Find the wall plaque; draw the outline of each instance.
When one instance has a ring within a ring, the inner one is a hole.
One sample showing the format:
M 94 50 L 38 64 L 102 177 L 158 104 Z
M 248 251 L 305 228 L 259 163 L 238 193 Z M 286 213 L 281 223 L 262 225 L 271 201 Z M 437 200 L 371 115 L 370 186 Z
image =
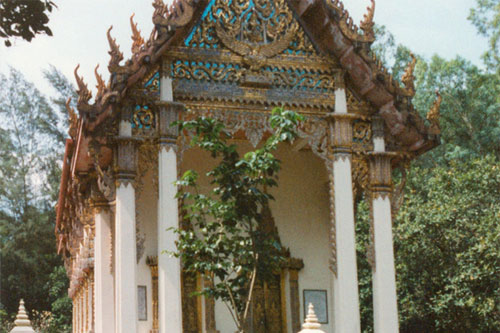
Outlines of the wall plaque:
M 138 286 L 138 320 L 143 321 L 147 321 L 147 287 L 145 286 Z
M 306 318 L 309 304 L 312 303 L 314 307 L 315 312 L 318 319 L 319 323 L 324 324 L 328 324 L 328 313 L 327 294 L 327 290 L 312 290 L 304 289 L 303 292 L 304 300 L 303 304 L 304 314 L 304 318 Z

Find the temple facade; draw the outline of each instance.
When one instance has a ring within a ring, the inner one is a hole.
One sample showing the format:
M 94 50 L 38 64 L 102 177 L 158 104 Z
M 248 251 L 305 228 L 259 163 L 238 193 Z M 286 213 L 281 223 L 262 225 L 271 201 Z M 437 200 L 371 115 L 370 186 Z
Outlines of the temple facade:
M 393 186 L 391 175 L 394 169 L 407 167 L 411 160 L 439 144 L 439 97 L 424 121 L 412 107 L 415 59 L 408 66 L 400 85 L 372 54 L 374 1 L 358 28 L 339 0 L 181 0 L 170 6 L 155 0 L 153 18 L 155 26 L 148 39 L 143 38 L 132 19 L 132 57 L 125 61 L 109 29 L 107 33 L 110 46 L 109 82 L 105 82 L 96 69 L 97 91 L 95 98 L 75 69 L 79 97 L 76 111 L 67 103 L 70 125 L 64 158 L 56 225 L 57 250 L 63 256 L 70 281 L 69 294 L 73 301 L 73 333 L 129 333 L 234 332 L 236 328 L 226 307 L 215 299 L 190 296 L 207 283 L 199 275 L 184 273 L 180 260 L 163 253 L 175 249 L 175 234 L 166 229 L 179 226 L 179 205 L 174 184 L 180 174 L 191 169 L 203 174 L 216 164 L 207 154 L 189 146 L 189 137 L 171 126 L 172 122 L 204 116 L 222 121 L 242 153 L 257 147 L 270 131 L 268 120 L 271 110 L 278 106 L 298 112 L 306 117 L 298 129 L 300 139 L 280 147 L 276 154 L 282 162 L 279 185 L 272 193 L 276 200 L 270 203 L 270 216 L 264 221 L 277 235 L 287 254 L 287 262 L 273 279 L 257 282 L 249 326 L 251 332 L 299 332 L 311 302 L 324 332 L 360 332 L 360 320 L 355 232 L 355 203 L 363 197 L 370 203 L 371 214 L 369 251 L 365 254 L 373 269 L 373 299 L 375 332 L 399 332 L 392 230 L 392 215 L 400 189 Z M 209 180 L 202 178 L 202 189 L 210 189 Z

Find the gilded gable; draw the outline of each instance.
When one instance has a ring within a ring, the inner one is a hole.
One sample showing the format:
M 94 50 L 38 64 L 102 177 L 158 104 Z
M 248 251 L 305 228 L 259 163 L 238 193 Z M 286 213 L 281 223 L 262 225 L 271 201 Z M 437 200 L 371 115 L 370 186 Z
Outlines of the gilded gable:
M 337 63 L 317 52 L 297 21 L 285 0 L 274 1 L 254 0 L 249 1 L 211 0 L 198 23 L 194 27 L 182 45 L 171 49 L 164 55 L 163 70 L 174 79 L 174 95 L 176 100 L 195 108 L 203 104 L 204 108 L 245 109 L 265 110 L 280 105 L 298 108 L 303 112 L 331 112 L 334 106 L 335 73 L 339 68 Z

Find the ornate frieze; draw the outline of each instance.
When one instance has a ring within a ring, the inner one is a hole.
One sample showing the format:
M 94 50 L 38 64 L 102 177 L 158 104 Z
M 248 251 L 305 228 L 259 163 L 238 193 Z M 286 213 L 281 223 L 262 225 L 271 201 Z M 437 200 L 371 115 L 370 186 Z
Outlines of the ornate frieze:
M 164 74 L 174 79 L 174 95 L 178 101 L 187 102 L 195 100 L 222 106 L 228 103 L 237 103 L 268 105 L 300 105 L 328 112 L 333 110 L 335 82 L 334 73 L 339 66 L 334 61 L 318 54 L 295 19 L 285 0 L 272 1 L 252 0 L 246 2 L 223 0 L 210 1 L 202 17 L 200 24 L 195 27 L 182 46 L 170 49 L 164 59 L 163 66 Z

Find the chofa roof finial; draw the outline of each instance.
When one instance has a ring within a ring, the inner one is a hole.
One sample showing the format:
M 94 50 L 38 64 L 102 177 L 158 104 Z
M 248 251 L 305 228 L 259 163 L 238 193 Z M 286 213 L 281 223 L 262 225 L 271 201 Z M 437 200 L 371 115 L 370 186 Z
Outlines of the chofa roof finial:
M 367 7 L 368 12 L 364 15 L 364 19 L 362 20 L 360 24 L 360 28 L 363 30 L 365 35 L 369 36 L 373 36 L 374 34 L 373 28 L 374 26 L 374 22 L 375 4 L 375 0 L 371 0 L 371 6 Z
M 410 52 L 411 61 L 408 65 L 401 79 L 401 80 L 405 87 L 405 89 L 407 93 L 411 97 L 415 95 L 415 87 L 414 83 L 415 79 L 414 72 L 416 66 L 417 60 L 413 53 Z
M 92 94 L 89 90 L 87 84 L 86 85 L 84 81 L 83 78 L 78 75 L 78 70 L 80 67 L 79 63 L 75 68 L 74 72 L 75 78 L 77 82 L 78 90 L 77 88 L 77 93 L 79 96 L 77 104 L 80 105 L 88 104 L 88 101 L 92 98 Z
M 434 103 L 433 105 L 427 114 L 426 118 L 430 123 L 429 133 L 434 135 L 438 135 L 441 133 L 440 122 L 440 109 L 442 102 L 442 97 L 438 90 L 435 91 L 437 98 Z
M 131 49 L 134 54 L 139 52 L 145 41 L 144 40 L 141 35 L 140 31 L 138 29 L 137 24 L 136 22 L 135 24 L 133 19 L 135 15 L 135 13 L 130 17 L 130 21 L 132 33 L 132 37 L 131 37 L 133 42 L 132 47 Z
M 116 39 L 112 38 L 110 33 L 113 27 L 111 25 L 107 32 L 107 37 L 110 47 L 110 51 L 108 52 L 111 57 L 108 67 L 110 71 L 110 72 L 114 72 L 119 65 L 119 64 L 123 59 L 123 55 L 120 51 L 119 46 L 116 42 Z

